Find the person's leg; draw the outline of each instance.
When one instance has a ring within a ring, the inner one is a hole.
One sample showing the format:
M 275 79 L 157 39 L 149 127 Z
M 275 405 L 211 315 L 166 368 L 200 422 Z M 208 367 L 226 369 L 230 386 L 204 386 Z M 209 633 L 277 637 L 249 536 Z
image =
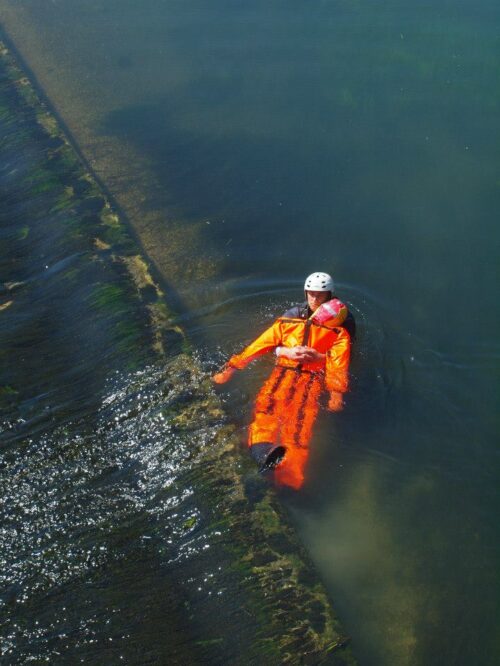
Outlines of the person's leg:
M 322 381 L 318 376 L 307 373 L 298 375 L 290 398 L 285 405 L 285 417 L 282 421 L 281 434 L 280 432 L 281 442 L 286 448 L 286 455 L 284 459 L 275 471 L 275 480 L 280 485 L 286 485 L 298 489 L 304 484 L 304 474 L 309 454 L 309 447 L 312 435 L 313 426 L 316 419 L 319 407 L 319 400 L 322 388 Z
M 293 382 L 294 373 L 277 366 L 273 371 L 260 390 L 255 401 L 253 419 L 248 429 L 248 444 L 252 456 L 262 469 L 274 467 L 282 458 L 286 452 L 280 443 L 280 435 L 281 419 L 284 412 L 283 400 L 290 394 Z

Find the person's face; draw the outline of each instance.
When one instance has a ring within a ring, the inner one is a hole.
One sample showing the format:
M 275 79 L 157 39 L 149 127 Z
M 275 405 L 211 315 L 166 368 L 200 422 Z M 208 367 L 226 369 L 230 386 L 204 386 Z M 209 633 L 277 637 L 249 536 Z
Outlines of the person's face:
M 313 313 L 320 305 L 328 300 L 330 296 L 329 292 L 311 291 L 306 292 L 307 297 L 307 301 L 308 305 Z

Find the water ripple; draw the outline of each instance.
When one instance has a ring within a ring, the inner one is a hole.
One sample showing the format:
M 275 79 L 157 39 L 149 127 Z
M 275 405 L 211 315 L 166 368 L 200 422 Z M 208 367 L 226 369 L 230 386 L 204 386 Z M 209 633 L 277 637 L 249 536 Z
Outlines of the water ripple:
M 106 568 L 111 562 L 126 561 L 134 550 L 154 550 L 163 555 L 163 566 L 167 568 L 209 549 L 212 538 L 220 536 L 204 529 L 201 509 L 194 497 L 192 487 L 196 474 L 193 467 L 196 457 L 211 441 L 214 428 L 220 425 L 220 417 L 206 414 L 204 422 L 191 426 L 181 423 L 181 410 L 195 398 L 204 377 L 193 371 L 191 375 L 184 369 L 175 371 L 175 361 L 168 369 L 152 366 L 127 376 L 119 373 L 109 382 L 96 417 L 50 429 L 39 439 L 30 438 L 2 451 L 0 459 L 0 491 L 3 498 L 0 537 L 1 602 L 4 614 L 2 655 L 9 658 L 47 655 L 46 645 L 56 626 L 65 627 L 64 620 L 24 630 L 16 619 L 23 616 L 19 608 L 38 603 L 44 597 Z M 87 645 L 92 645 L 94 630 L 88 624 L 82 632 Z M 213 579 L 214 573 L 204 572 L 205 584 Z

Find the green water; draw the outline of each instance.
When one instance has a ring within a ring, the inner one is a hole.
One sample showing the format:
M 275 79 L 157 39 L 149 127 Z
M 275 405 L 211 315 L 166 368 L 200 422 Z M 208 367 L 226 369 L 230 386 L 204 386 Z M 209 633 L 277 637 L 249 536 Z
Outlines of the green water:
M 340 1 L 304 2 L 168 1 L 20 2 L 0 1 L 0 19 L 88 158 L 120 204 L 161 273 L 190 307 L 183 320 L 206 368 L 213 368 L 301 296 L 303 276 L 316 269 L 331 271 L 358 322 L 351 391 L 344 414 L 319 419 L 307 486 L 300 497 L 283 496 L 337 606 L 361 664 L 497 664 L 500 654 L 498 627 L 499 504 L 498 491 L 498 234 L 496 218 L 500 196 L 498 164 L 499 110 L 499 7 L 489 0 L 433 3 Z M 252 397 L 269 370 L 265 363 L 244 374 L 222 395 L 242 432 L 250 414 Z

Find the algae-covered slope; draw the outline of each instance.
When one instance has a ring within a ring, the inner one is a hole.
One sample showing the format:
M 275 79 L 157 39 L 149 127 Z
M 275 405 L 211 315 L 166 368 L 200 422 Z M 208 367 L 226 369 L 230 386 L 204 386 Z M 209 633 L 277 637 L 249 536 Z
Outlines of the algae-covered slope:
M 191 357 L 184 334 L 176 325 L 163 289 L 154 280 L 130 233 L 8 50 L 0 46 L 0 183 L 4 205 L 1 211 L 0 373 L 1 459 L 0 491 L 4 500 L 0 555 L 2 576 L 2 656 L 8 662 L 49 661 L 53 663 L 130 663 L 351 664 L 352 654 L 321 583 L 272 492 L 239 449 L 238 435 L 226 419 L 209 380 Z
M 61 400 L 69 405 L 82 389 L 72 378 L 71 371 L 85 364 L 89 366 L 87 392 L 113 368 L 136 363 L 147 357 L 149 347 L 162 351 L 165 335 L 181 337 L 174 327 L 156 325 L 165 319 L 166 311 L 161 292 L 152 281 L 146 266 L 129 234 L 62 133 L 55 119 L 40 102 L 29 81 L 17 67 L 6 49 L 1 47 L 1 104 L 0 108 L 1 152 L 0 178 L 2 201 L 0 220 L 2 225 L 0 307 L 2 343 L 3 396 L 21 395 L 40 395 L 54 390 L 54 374 L 67 375 L 65 385 L 57 388 Z

